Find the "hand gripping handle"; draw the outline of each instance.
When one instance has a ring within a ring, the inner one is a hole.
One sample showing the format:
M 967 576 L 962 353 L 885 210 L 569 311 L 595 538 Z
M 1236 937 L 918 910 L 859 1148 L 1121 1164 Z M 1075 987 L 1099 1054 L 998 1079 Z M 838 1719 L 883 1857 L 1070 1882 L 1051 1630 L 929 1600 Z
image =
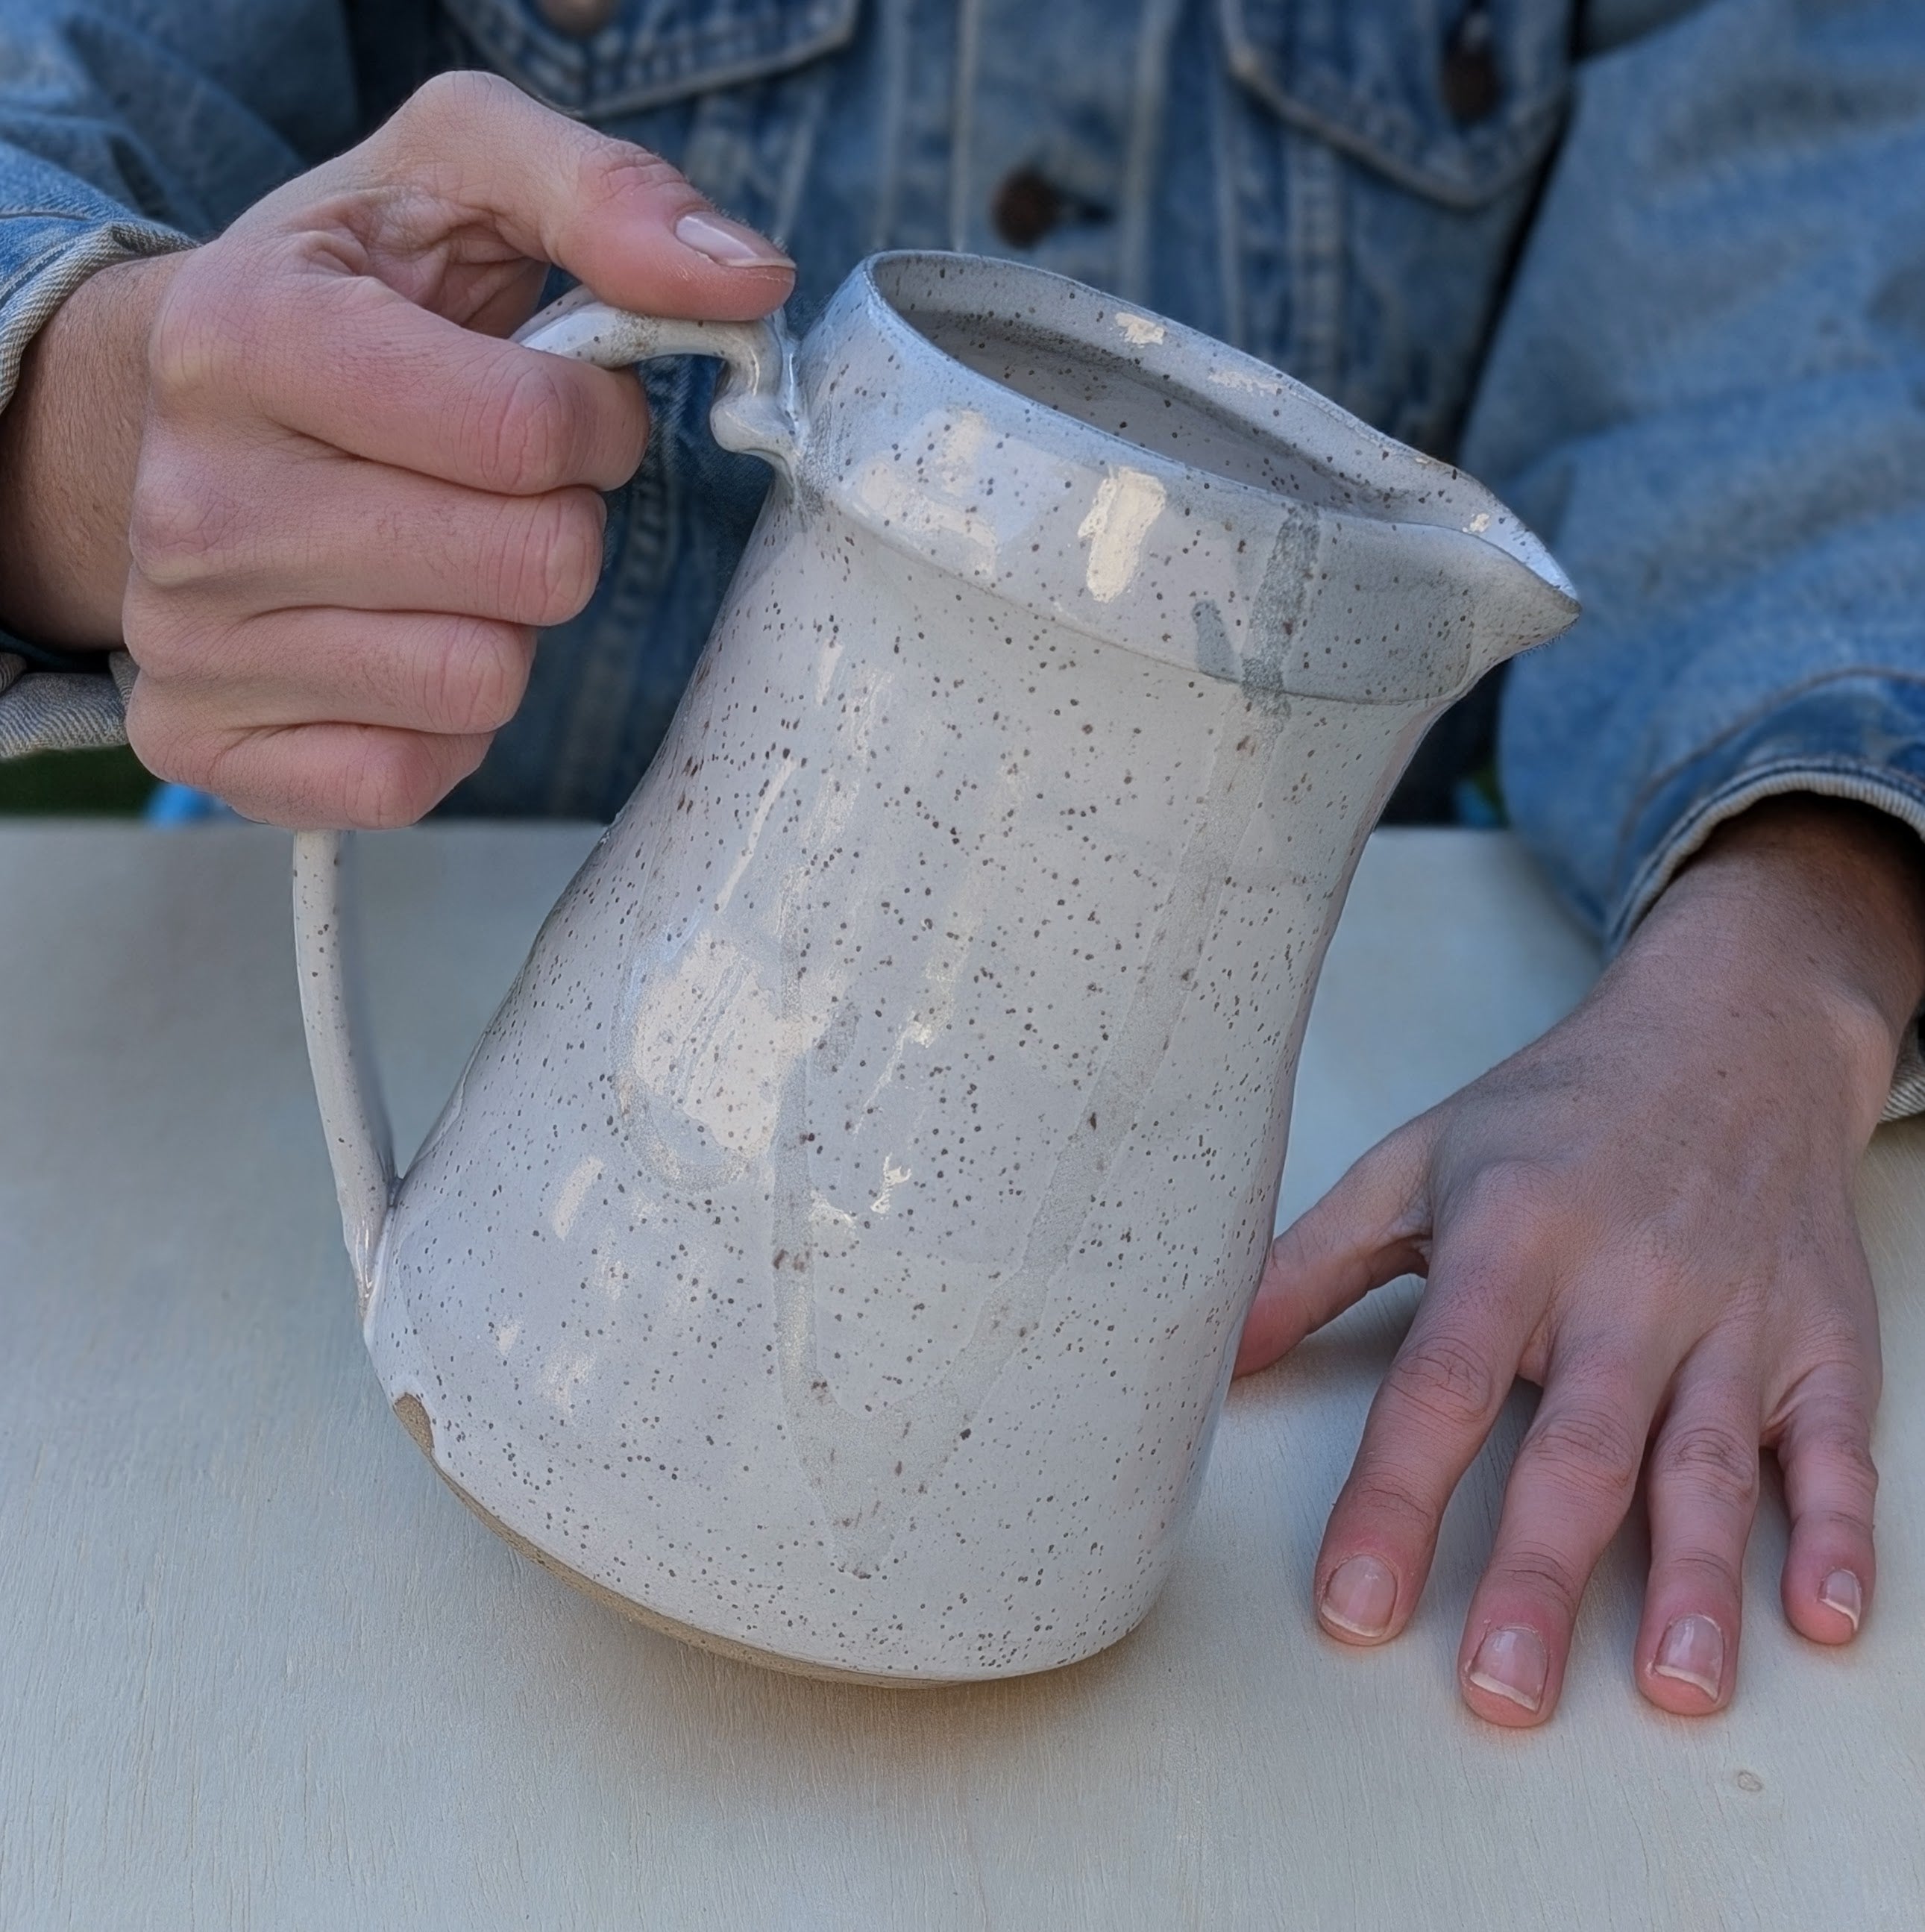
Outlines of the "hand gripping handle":
M 352 941 L 350 896 L 345 888 L 346 839 L 337 831 L 296 833 L 293 860 L 294 930 L 301 1010 L 309 1058 L 356 1287 L 358 1312 L 364 1322 L 374 1296 L 382 1238 L 398 1181 L 390 1127 L 360 1012 L 356 950 Z M 612 308 L 580 287 L 534 316 L 513 338 L 523 346 L 613 369 L 663 356 L 695 354 L 718 357 L 726 365 L 710 411 L 710 428 L 723 448 L 761 456 L 792 486 L 800 456 L 791 355 L 778 319 L 739 323 L 651 318 Z

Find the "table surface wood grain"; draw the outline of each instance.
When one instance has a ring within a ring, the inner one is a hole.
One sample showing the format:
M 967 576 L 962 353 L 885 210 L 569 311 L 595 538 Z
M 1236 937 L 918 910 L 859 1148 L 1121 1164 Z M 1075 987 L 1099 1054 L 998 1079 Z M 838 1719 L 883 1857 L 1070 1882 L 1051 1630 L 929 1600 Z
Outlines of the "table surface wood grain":
M 301 1043 L 289 952 L 286 841 L 263 830 L 48 827 L 0 836 L 0 1925 L 16 1928 L 1899 1928 L 1925 1920 L 1925 1125 L 1883 1130 L 1863 1172 L 1861 1208 L 1885 1324 L 1880 1604 L 1849 1653 L 1825 1653 L 1790 1634 L 1776 1609 L 1783 1508 L 1770 1489 L 1753 1542 L 1742 1682 L 1727 1715 L 1694 1724 L 1653 1712 L 1630 1681 L 1643 1546 L 1634 1522 L 1587 1597 L 1564 1708 L 1541 1732 L 1498 1733 L 1463 1712 L 1451 1672 L 1460 1621 L 1530 1398 L 1520 1391 L 1453 1505 L 1426 1602 L 1407 1635 L 1382 1653 L 1348 1653 L 1318 1635 L 1306 1590 L 1318 1533 L 1414 1291 L 1389 1289 L 1231 1398 L 1177 1575 L 1147 1624 L 1105 1657 L 1046 1678 L 951 1692 L 877 1691 L 783 1677 L 716 1660 L 616 1619 L 511 1553 L 457 1504 L 385 1409 L 361 1351 Z M 1332 952 L 1303 1058 L 1285 1210 L 1303 1204 L 1374 1138 L 1532 1036 L 1582 995 L 1594 961 L 1504 836 L 1405 832 L 1373 841 Z M 372 841 L 365 855 L 375 1012 L 403 1144 L 424 1129 L 590 834 L 579 827 L 448 827 Z

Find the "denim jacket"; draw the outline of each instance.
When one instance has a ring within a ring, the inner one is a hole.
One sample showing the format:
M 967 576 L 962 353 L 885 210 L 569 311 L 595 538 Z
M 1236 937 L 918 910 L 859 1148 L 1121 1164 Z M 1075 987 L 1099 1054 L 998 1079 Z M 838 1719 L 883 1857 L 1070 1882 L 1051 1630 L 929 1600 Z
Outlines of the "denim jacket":
M 1925 836 L 1925 8 L 1909 0 L 0 0 L 0 406 L 33 332 L 82 279 L 106 262 L 208 236 L 268 190 L 355 140 L 439 68 L 488 66 L 556 108 L 668 155 L 720 206 L 781 240 L 800 264 L 791 320 L 803 328 L 855 261 L 877 248 L 946 247 L 1014 255 L 1110 289 L 1268 358 L 1377 425 L 1479 473 L 1550 542 L 1586 604 L 1575 630 L 1513 668 L 1503 704 L 1500 767 L 1512 818 L 1570 905 L 1615 945 L 1717 824 L 1773 792 L 1822 791 L 1882 807 Z M 713 365 L 684 362 L 647 371 L 657 431 L 643 470 L 612 505 L 607 569 L 587 611 L 545 638 L 524 706 L 454 803 L 469 811 L 611 814 L 637 781 L 667 724 L 760 502 L 764 472 L 715 448 L 704 425 Z M 112 733 L 112 686 L 59 674 L 28 642 L 0 639 L 0 751 Z M 1925 1068 L 1912 1057 L 1894 1110 L 1925 1108 Z

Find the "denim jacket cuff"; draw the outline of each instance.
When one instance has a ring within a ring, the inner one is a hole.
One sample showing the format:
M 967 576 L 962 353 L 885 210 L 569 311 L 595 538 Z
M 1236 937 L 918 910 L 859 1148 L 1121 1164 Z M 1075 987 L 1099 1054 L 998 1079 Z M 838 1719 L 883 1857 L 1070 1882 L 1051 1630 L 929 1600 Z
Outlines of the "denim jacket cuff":
M 82 671 L 58 671 L 33 668 L 21 653 L 5 648 L 6 639 L 0 636 L 0 761 L 44 752 L 94 748 L 126 743 L 125 705 L 136 673 L 132 658 L 124 651 L 113 652 L 103 663 L 103 674 Z
M 178 251 L 193 246 L 190 236 L 126 212 L 94 218 L 51 212 L 23 212 L 0 209 L 0 409 L 11 400 L 27 349 L 38 331 L 73 291 L 97 271 L 122 261 Z
M 1661 824 L 1606 926 L 1606 950 L 1618 949 L 1686 862 L 1702 848 L 1717 827 L 1769 797 L 1808 793 L 1857 802 L 1891 813 L 1925 840 L 1925 691 L 1908 680 L 1880 679 L 1886 700 L 1877 755 L 1867 749 L 1789 751 L 1801 735 L 1786 710 L 1774 713 L 1766 728 L 1738 734 L 1672 773 L 1639 815 L 1643 826 Z M 1925 1112 L 1925 1007 L 1921 1007 L 1902 1048 L 1883 1118 L 1891 1120 Z M 1805 739 L 1814 747 L 1836 736 L 1837 713 L 1827 706 L 1828 732 Z

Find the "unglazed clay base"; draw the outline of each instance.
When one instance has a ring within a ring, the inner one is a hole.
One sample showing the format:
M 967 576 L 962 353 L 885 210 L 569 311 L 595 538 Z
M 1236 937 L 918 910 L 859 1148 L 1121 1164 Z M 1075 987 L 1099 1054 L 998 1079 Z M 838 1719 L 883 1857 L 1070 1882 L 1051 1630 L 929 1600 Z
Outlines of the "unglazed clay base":
M 623 1618 L 716 1655 L 790 1675 L 886 1688 L 913 1690 L 949 1688 L 982 1681 L 956 1678 L 908 1678 L 850 1670 L 798 1660 L 724 1638 L 646 1609 L 616 1594 L 544 1551 L 502 1522 L 442 1470 L 435 1458 L 429 1418 L 418 1400 L 405 1394 L 394 1402 L 394 1412 L 442 1479 L 466 1507 L 511 1547 L 565 1583 Z

